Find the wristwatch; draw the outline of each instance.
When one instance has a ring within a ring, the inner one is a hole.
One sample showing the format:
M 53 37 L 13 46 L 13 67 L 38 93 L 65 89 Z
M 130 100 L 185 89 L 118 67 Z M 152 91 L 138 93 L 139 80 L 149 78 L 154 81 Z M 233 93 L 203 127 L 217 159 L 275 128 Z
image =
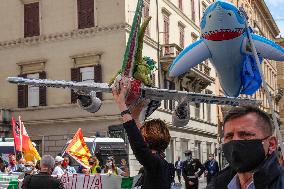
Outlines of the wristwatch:
M 131 114 L 130 110 L 129 109 L 127 109 L 123 111 L 122 110 L 121 115 L 122 117 L 127 114 Z

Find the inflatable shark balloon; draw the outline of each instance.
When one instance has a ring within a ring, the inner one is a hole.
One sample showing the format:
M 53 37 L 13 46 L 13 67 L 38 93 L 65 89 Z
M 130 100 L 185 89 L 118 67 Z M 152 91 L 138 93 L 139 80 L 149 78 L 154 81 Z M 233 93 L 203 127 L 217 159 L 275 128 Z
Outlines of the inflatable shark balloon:
M 201 39 L 193 43 L 182 51 L 172 64 L 169 71 L 169 76 L 174 77 L 179 76 L 198 64 L 207 59 L 210 59 L 218 74 L 224 93 L 228 96 L 236 97 L 241 93 L 251 95 L 260 87 L 262 82 L 258 68 L 252 54 L 249 41 L 247 36 L 247 32 L 251 32 L 254 44 L 260 59 L 267 59 L 279 61 L 284 61 L 284 49 L 272 41 L 253 33 L 252 30 L 248 31 L 245 27 L 246 20 L 240 12 L 238 8 L 228 2 L 218 1 L 208 7 L 203 16 L 201 23 L 201 31 L 202 35 Z

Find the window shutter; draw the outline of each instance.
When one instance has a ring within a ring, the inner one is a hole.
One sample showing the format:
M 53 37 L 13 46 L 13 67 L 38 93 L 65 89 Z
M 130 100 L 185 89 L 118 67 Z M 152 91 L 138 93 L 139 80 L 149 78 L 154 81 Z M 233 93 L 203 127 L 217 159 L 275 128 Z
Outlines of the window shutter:
M 100 64 L 96 64 L 94 67 L 94 82 L 101 83 L 102 81 L 102 71 L 101 66 Z M 102 94 L 103 93 L 99 92 L 95 95 L 102 100 Z
M 79 82 L 80 80 L 80 68 L 72 68 L 71 71 L 71 80 L 74 81 L 75 81 Z M 72 89 L 71 92 L 71 103 L 76 103 L 77 101 L 77 96 L 78 96 Z
M 35 3 L 25 4 L 24 7 L 24 37 L 29 37 L 36 36 L 40 35 L 39 18 L 39 3 L 37 2 Z
M 24 85 L 18 85 L 18 108 L 24 108 L 28 106 L 28 86 Z M 17 77 L 21 77 L 26 78 L 27 76 L 27 74 L 22 74 L 24 75 L 20 75 Z
M 166 15 L 164 15 L 164 43 L 165 45 L 169 44 L 169 17 Z M 170 50 L 168 46 L 166 46 L 165 49 L 165 55 L 168 55 Z
M 165 31 L 164 36 L 164 42 L 165 44 L 169 44 L 169 17 L 167 16 L 165 16 L 164 21 L 164 33 Z
M 46 92 L 46 87 L 39 87 L 39 106 L 45 106 L 47 105 L 46 100 L 47 99 Z M 39 75 L 39 79 L 46 79 L 46 72 L 42 71 L 44 72 L 40 72 Z
M 182 10 L 183 10 L 183 0 L 179 0 L 179 9 Z
M 182 27 L 180 27 L 180 47 L 183 48 L 184 48 L 184 28 Z
M 78 28 L 81 29 L 87 28 L 94 27 L 94 0 L 77 0 L 78 22 Z
M 191 0 L 191 11 L 192 15 L 192 19 L 195 23 L 195 4 L 194 0 Z

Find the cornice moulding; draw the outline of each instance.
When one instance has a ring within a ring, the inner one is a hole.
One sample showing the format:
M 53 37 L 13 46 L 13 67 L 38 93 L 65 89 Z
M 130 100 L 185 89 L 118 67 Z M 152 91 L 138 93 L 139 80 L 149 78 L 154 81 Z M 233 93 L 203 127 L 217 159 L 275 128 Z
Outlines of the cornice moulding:
M 67 32 L 56 33 L 37 36 L 24 38 L 19 38 L 14 40 L 4 41 L 0 42 L 0 50 L 9 48 L 13 48 L 21 46 L 30 46 L 37 45 L 41 43 L 51 42 L 62 41 L 72 39 L 85 38 L 94 36 L 98 33 L 107 32 L 117 31 L 120 30 L 124 30 L 127 25 L 124 23 L 120 23 L 122 24 L 118 24 L 107 26 L 96 27 L 81 29 L 77 29 Z

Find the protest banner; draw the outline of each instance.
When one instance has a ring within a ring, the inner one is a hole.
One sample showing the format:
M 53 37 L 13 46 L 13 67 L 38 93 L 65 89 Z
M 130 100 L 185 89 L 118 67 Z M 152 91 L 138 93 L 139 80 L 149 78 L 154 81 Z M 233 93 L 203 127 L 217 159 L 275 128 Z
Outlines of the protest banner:
M 140 176 L 141 175 L 139 175 L 132 177 L 124 177 L 111 175 L 101 174 L 83 175 L 85 174 L 68 174 L 70 175 L 54 176 L 54 177 L 61 180 L 61 181 L 64 185 L 64 189 L 134 189 L 135 185 L 138 180 Z M 19 175 L 14 174 L 10 175 L 4 174 L 0 174 L 0 189 L 21 189 L 23 179 L 19 179 Z

